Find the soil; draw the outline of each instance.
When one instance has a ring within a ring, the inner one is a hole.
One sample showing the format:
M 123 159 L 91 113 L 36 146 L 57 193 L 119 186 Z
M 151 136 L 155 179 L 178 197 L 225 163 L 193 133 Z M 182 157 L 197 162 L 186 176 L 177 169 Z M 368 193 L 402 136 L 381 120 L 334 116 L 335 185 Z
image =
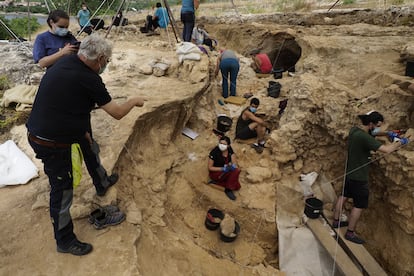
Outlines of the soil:
M 102 76 L 113 98 L 120 102 L 131 96 L 143 96 L 147 98 L 144 108 L 137 108 L 118 122 L 100 110 L 92 111 L 92 123 L 96 139 L 101 147 L 101 159 L 108 171 L 116 171 L 122 177 L 104 198 L 97 198 L 86 169 L 80 187 L 76 189 L 71 211 L 78 239 L 94 244 L 92 254 L 80 257 L 57 253 L 48 208 L 48 180 L 25 138 L 25 126 L 20 124 L 27 114 L 20 115 L 13 129 L 8 127 L 0 137 L 1 142 L 11 138 L 39 167 L 39 177 L 24 185 L 10 186 L 0 190 L 0 215 L 3 219 L 0 228 L 0 275 L 274 275 L 280 275 L 278 234 L 276 220 L 279 209 L 296 215 L 297 227 L 301 227 L 300 218 L 303 212 L 303 194 L 296 185 L 299 173 L 315 171 L 333 180 L 343 173 L 346 131 L 356 122 L 352 115 L 373 108 L 381 109 L 388 119 L 387 126 L 409 129 L 412 95 L 397 84 L 404 82 L 404 64 L 399 61 L 402 46 L 413 42 L 412 28 L 394 23 L 390 26 L 355 23 L 377 18 L 380 11 L 330 15 L 285 14 L 268 15 L 262 20 L 253 17 L 236 24 L 219 24 L 224 21 L 233 22 L 238 19 L 202 17 L 207 29 L 219 42 L 219 48 L 234 49 L 239 54 L 241 66 L 237 86 L 238 95 L 251 93 L 262 101 L 260 109 L 272 126 L 267 148 L 260 156 L 246 142 L 233 141 L 232 146 L 239 158 L 241 190 L 236 193 L 236 201 L 229 200 L 222 190 L 208 183 L 207 161 L 209 151 L 218 143 L 214 132 L 217 116 L 223 113 L 233 118 L 233 126 L 227 135 L 233 139 L 236 120 L 244 106 L 217 103 L 221 96 L 221 79 L 213 76 L 218 51 L 209 52 L 199 62 L 189 61 L 179 64 L 175 52 L 175 38 L 171 29 L 161 31 L 161 35 L 147 36 L 136 31 L 142 23 L 142 16 L 128 20 L 131 26 L 114 29 L 108 37 L 114 44 L 114 52 L 110 66 Z M 410 172 L 411 153 L 407 150 L 394 157 L 388 156 L 373 167 L 376 172 L 373 206 L 380 206 L 381 211 L 391 206 L 399 212 L 392 221 L 387 214 L 381 214 L 382 221 L 375 221 L 379 216 L 374 207 L 363 216 L 359 231 L 375 240 L 366 246 L 391 275 L 410 275 L 414 268 L 411 262 L 413 233 L 408 210 L 413 206 L 410 198 L 399 201 L 403 187 L 387 190 L 387 186 L 400 171 L 399 163 Z M 210 231 L 203 225 L 209 208 L 216 208 L 232 216 L 241 227 L 236 241 L 228 244 L 219 239 L 219 231 Z M 88 214 L 99 205 L 116 204 L 127 214 L 127 221 L 117 226 L 96 230 L 87 221 Z M 271 75 L 259 79 L 250 68 L 249 51 L 255 47 L 267 52 L 278 67 L 284 69 L 283 78 L 276 80 Z M 171 65 L 164 77 L 141 74 L 142 67 L 159 58 L 169 61 Z M 282 85 L 282 92 L 279 98 L 266 97 L 269 81 L 279 81 Z M 186 126 L 200 134 L 194 141 L 180 133 Z M 289 99 L 288 105 L 281 117 L 278 113 L 280 101 Z M 393 229 L 389 239 L 381 241 L 380 235 L 389 233 Z M 387 22 L 388 12 L 382 11 L 381 22 Z M 369 226 L 370 222 L 378 226 L 376 234 Z M 388 247 L 390 252 L 381 252 L 380 247 Z M 338 192 L 341 184 L 334 183 L 334 187 Z M 395 238 L 400 242 L 401 246 L 395 246 Z M 6 116 L 13 113 L 7 108 Z M 288 70 L 295 74 L 288 77 Z

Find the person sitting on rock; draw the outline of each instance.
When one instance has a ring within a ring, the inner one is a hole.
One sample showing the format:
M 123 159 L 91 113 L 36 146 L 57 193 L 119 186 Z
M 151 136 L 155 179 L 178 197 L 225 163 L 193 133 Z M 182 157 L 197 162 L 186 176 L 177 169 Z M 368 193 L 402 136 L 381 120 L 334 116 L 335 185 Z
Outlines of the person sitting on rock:
M 213 45 L 213 40 L 204 28 L 204 24 L 198 24 L 198 26 L 193 28 L 191 39 L 192 43 L 193 43 L 199 46 L 201 45 L 205 45 L 209 46 L 209 47 L 212 52 L 215 48 Z
M 253 61 L 251 64 L 251 66 L 256 73 L 268 74 L 271 73 L 273 67 L 268 55 L 266 53 L 262 53 L 261 54 L 259 50 L 254 50 L 250 52 L 250 55 Z
M 154 15 L 148 15 L 147 17 L 147 21 L 146 25 L 148 29 L 148 32 L 153 32 L 159 27 L 164 29 L 168 26 L 169 22 L 169 19 L 168 14 L 166 8 L 162 7 L 161 3 L 157 2 L 159 3 L 156 3 L 156 8 Z
M 225 188 L 225 195 L 232 200 L 237 199 L 233 192 L 235 190 L 239 190 L 241 186 L 240 185 L 239 178 L 240 170 L 237 166 L 237 161 L 235 153 L 230 145 L 231 143 L 230 138 L 226 136 L 222 136 L 219 141 L 219 144 L 210 152 L 209 157 L 208 163 L 209 177 L 217 184 Z
M 252 144 L 252 146 L 256 151 L 258 153 L 262 153 L 264 149 L 265 141 L 264 137 L 266 132 L 266 124 L 264 120 L 255 115 L 256 111 L 260 104 L 260 100 L 256 98 L 252 98 L 250 102 L 250 106 L 244 109 L 238 119 L 236 127 L 236 138 L 240 139 L 245 140 L 257 137 L 257 143 Z

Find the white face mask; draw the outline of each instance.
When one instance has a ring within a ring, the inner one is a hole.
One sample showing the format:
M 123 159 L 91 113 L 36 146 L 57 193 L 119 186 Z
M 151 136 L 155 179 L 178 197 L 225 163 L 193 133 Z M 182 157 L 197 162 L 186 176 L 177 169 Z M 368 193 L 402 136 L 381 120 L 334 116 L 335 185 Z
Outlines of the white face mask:
M 227 150 L 227 147 L 229 146 L 219 143 L 218 146 L 221 151 L 223 151 Z
M 375 136 L 376 135 L 381 131 L 381 128 L 379 127 L 374 127 L 376 128 L 372 129 L 371 134 Z

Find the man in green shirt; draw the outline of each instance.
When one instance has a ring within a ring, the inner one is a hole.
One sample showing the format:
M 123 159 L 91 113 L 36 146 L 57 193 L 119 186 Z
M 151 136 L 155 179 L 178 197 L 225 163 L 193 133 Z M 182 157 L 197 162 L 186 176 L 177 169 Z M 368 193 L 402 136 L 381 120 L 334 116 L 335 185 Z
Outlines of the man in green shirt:
M 362 210 L 368 208 L 369 188 L 368 183 L 369 167 L 371 156 L 371 151 L 380 151 L 386 153 L 390 153 L 398 149 L 400 146 L 408 143 L 408 138 L 397 139 L 394 143 L 384 145 L 369 134 L 373 131 L 377 133 L 384 119 L 380 113 L 374 111 L 367 114 L 359 115 L 362 125 L 356 127 L 352 127 L 349 133 L 348 140 L 348 152 L 345 185 L 343 190 L 343 194 L 339 197 L 336 206 L 334 215 L 333 228 L 348 226 L 345 236 L 346 239 L 358 244 L 364 243 L 364 240 L 358 237 L 354 232 L 357 222 L 360 217 Z M 350 214 L 348 222 L 340 222 L 339 219 L 343 204 L 347 201 L 348 197 L 353 199 L 353 207 Z

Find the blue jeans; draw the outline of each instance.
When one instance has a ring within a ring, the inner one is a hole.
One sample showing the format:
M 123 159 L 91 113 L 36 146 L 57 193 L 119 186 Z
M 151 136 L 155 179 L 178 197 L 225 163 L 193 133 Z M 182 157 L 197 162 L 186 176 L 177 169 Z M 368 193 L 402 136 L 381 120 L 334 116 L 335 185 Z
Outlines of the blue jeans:
M 194 12 L 183 12 L 185 13 L 181 13 L 181 20 L 184 26 L 183 31 L 183 40 L 186 42 L 191 42 L 191 38 L 193 29 L 195 25 L 195 16 Z
M 222 75 L 222 94 L 224 98 L 228 98 L 228 78 L 230 74 L 230 96 L 236 96 L 236 81 L 240 66 L 238 60 L 233 58 L 227 58 L 222 60 L 221 61 L 219 67 L 221 71 Z

